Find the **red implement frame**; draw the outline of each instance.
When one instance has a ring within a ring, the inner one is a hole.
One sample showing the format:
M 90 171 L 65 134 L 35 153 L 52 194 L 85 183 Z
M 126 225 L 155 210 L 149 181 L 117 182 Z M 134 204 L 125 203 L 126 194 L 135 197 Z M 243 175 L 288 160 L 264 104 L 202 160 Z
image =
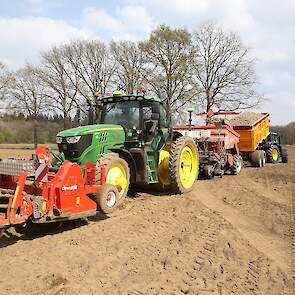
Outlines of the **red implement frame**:
M 25 170 L 18 176 L 0 175 L 0 191 L 5 193 L 5 197 L 9 199 L 6 214 L 0 213 L 0 229 L 10 226 L 23 223 L 30 219 L 34 222 L 40 223 L 91 216 L 96 214 L 97 210 L 97 203 L 90 196 L 96 193 L 100 185 L 105 184 L 106 175 L 105 174 L 105 167 L 101 167 L 101 177 L 99 185 L 95 182 L 96 165 L 92 163 L 85 164 L 83 173 L 78 164 L 68 161 L 64 161 L 57 173 L 48 172 L 48 177 L 46 181 L 36 183 L 35 179 L 30 178 Z M 47 157 L 43 157 L 39 160 L 45 161 L 50 165 Z M 40 151 L 47 156 L 43 148 Z

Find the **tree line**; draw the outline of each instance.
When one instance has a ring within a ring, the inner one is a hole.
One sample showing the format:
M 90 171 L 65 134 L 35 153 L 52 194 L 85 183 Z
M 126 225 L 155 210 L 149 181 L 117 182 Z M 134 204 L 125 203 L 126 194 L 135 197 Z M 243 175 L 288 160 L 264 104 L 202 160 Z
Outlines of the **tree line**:
M 137 41 L 112 41 L 108 43 L 100 40 L 76 40 L 54 47 L 40 54 L 40 59 L 38 65 L 27 64 L 13 73 L 4 64 L 0 62 L 0 90 L 1 108 L 10 113 L 21 113 L 26 117 L 30 117 L 34 124 L 34 140 L 37 144 L 37 133 L 38 117 L 56 114 L 62 117 L 62 128 L 71 127 L 74 116 L 85 117 L 87 113 L 88 105 L 94 102 L 95 97 L 99 98 L 110 94 L 115 90 L 120 90 L 129 94 L 140 94 L 144 90 L 147 94 L 159 97 L 166 101 L 167 111 L 171 116 L 177 114 L 178 121 L 183 119 L 183 111 L 186 106 L 194 107 L 196 111 L 208 111 L 211 107 L 216 111 L 248 109 L 258 105 L 263 101 L 263 96 L 256 91 L 257 80 L 255 69 L 255 60 L 252 56 L 249 48 L 244 45 L 237 33 L 226 30 L 214 23 L 206 23 L 193 32 L 183 29 L 161 25 L 152 32 L 147 40 Z
M 281 136 L 281 141 L 283 144 L 287 144 L 295 146 L 295 122 L 291 122 L 285 126 L 271 126 L 271 131 L 276 132 Z

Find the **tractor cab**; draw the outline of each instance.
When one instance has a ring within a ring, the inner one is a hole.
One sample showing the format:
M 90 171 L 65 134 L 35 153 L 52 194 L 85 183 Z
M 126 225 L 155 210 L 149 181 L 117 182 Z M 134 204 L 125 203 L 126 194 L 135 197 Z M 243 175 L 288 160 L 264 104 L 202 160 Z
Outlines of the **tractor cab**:
M 121 126 L 124 128 L 126 136 L 126 145 L 132 147 L 139 147 L 151 142 L 158 133 L 162 133 L 168 130 L 169 124 L 163 102 L 153 98 L 145 97 L 141 95 L 122 95 L 121 92 L 115 92 L 112 97 L 106 97 L 102 99 L 102 111 L 100 124 L 116 124 Z
M 266 141 L 269 142 L 279 145 L 281 144 L 281 140 L 279 135 L 275 132 L 270 132 L 270 133 L 267 138 Z
M 128 154 L 137 167 L 137 182 L 149 183 L 158 182 L 157 166 L 159 159 L 159 151 L 165 144 L 169 136 L 169 121 L 167 118 L 165 107 L 162 101 L 154 98 L 147 97 L 140 95 L 124 95 L 119 91 L 114 93 L 112 97 L 104 97 L 101 102 L 102 104 L 102 110 L 100 124 L 113 124 L 123 126 L 125 133 L 125 137 L 124 148 L 115 152 Z

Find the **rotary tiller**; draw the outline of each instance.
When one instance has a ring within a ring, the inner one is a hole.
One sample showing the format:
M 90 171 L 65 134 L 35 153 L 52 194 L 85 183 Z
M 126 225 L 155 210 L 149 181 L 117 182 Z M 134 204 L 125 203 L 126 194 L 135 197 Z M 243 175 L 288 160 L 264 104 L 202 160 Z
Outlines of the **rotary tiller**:
M 92 163 L 86 163 L 82 169 L 78 164 L 65 160 L 58 169 L 51 167 L 50 155 L 45 147 L 38 147 L 31 160 L 9 159 L 0 159 L 0 230 L 13 226 L 19 226 L 24 225 L 29 222 L 40 223 L 56 222 L 87 217 L 96 215 L 99 209 L 108 214 L 108 208 L 113 208 L 118 199 L 118 190 L 113 186 L 105 183 L 105 171 L 103 166 L 98 166 Z M 95 179 L 95 175 L 96 169 L 101 169 L 99 180 Z

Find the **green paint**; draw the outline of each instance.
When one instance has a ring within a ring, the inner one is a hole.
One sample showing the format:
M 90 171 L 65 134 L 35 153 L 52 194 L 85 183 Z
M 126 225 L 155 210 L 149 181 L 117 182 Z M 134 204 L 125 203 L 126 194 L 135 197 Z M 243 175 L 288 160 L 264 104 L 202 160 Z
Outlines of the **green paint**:
M 84 135 L 89 134 L 93 134 L 96 132 L 115 131 L 123 131 L 124 133 L 124 130 L 122 126 L 110 124 L 98 124 L 94 125 L 90 125 L 82 126 L 65 130 L 58 133 L 57 136 L 58 137 L 66 137 Z
M 124 144 L 125 140 L 125 135 L 124 130 L 121 126 L 117 125 L 112 125 L 102 124 L 100 125 L 93 125 L 83 126 L 66 130 L 59 132 L 57 136 L 60 137 L 81 136 L 91 134 L 93 135 L 91 145 L 87 147 L 79 158 L 75 158 L 65 159 L 75 162 L 79 163 L 82 168 L 85 163 L 90 162 L 96 163 L 102 155 L 111 152 L 111 149 L 116 148 L 122 148 Z

